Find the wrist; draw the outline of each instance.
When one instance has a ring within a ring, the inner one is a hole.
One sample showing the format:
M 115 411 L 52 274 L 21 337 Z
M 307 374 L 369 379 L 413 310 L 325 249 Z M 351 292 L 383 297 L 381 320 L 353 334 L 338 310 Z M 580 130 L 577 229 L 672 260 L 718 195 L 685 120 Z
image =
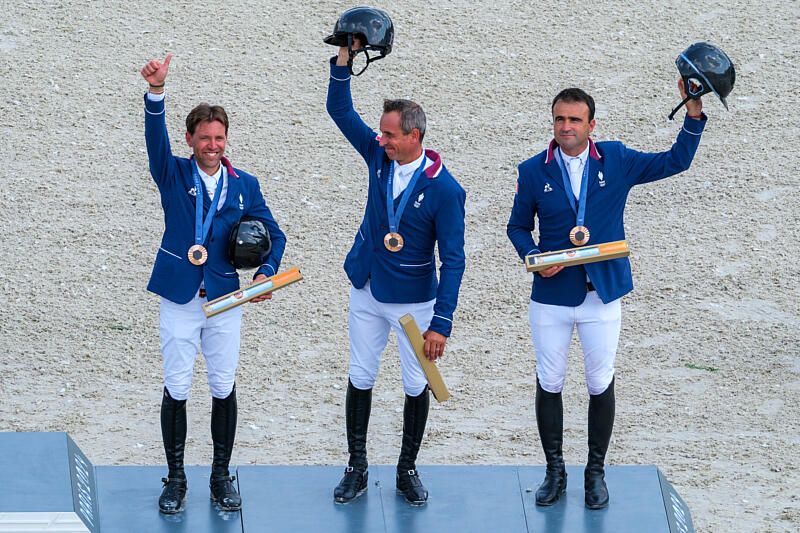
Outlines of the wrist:
M 696 114 L 691 112 L 687 112 L 687 116 L 690 118 L 697 120 L 701 120 L 702 118 L 702 111 L 701 111 L 697 113 Z
M 149 86 L 149 92 L 152 94 L 156 95 L 164 93 L 165 89 L 165 84 L 163 83 L 159 85 L 155 85 L 151 84 Z

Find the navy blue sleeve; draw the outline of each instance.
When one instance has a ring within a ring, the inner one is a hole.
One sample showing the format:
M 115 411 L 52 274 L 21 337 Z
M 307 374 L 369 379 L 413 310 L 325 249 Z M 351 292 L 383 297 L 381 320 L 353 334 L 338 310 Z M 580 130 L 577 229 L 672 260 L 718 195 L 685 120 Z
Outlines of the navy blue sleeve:
M 704 113 L 699 121 L 686 116 L 682 127 L 675 142 L 669 151 L 657 153 L 645 153 L 627 148 L 623 148 L 623 167 L 630 186 L 659 180 L 679 173 L 689 168 L 698 147 L 703 130 L 707 122 L 707 117 Z
M 169 177 L 174 175 L 176 163 L 170 147 L 165 119 L 165 99 L 158 101 L 151 101 L 145 93 L 145 137 L 151 175 L 160 191 L 167 184 Z
M 347 139 L 365 160 L 368 164 L 379 146 L 376 132 L 367 126 L 353 107 L 350 89 L 350 82 L 351 76 L 348 68 L 343 66 L 335 66 L 335 57 L 330 60 L 330 76 L 326 107 L 329 114 Z
M 536 204 L 531 184 L 531 180 L 527 175 L 526 169 L 521 164 L 518 168 L 517 188 L 510 217 L 507 226 L 507 234 L 520 258 L 524 261 L 527 255 L 541 253 L 534 240 L 532 235 L 535 225 Z
M 254 279 L 258 274 L 263 274 L 269 277 L 275 275 L 278 271 L 285 248 L 286 242 L 286 237 L 279 227 L 265 201 L 262 194 L 259 186 L 257 180 L 253 179 L 256 183 L 253 195 L 254 200 L 246 213 L 247 216 L 251 216 L 263 221 L 270 235 L 271 245 L 270 253 L 262 265 L 254 274 Z
M 433 316 L 428 329 L 449 337 L 452 330 L 453 317 L 457 304 L 459 290 L 465 268 L 464 238 L 465 230 L 465 204 L 466 192 L 459 186 L 457 191 L 444 200 L 437 210 L 434 221 L 436 228 L 436 234 L 439 257 L 441 264 L 439 272 L 440 276 Z

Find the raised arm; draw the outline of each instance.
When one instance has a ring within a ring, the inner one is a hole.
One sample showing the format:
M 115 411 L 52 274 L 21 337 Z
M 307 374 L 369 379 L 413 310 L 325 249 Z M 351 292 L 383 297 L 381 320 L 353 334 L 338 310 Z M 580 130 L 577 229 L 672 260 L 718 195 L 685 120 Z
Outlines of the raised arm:
M 168 55 L 163 63 L 156 60 L 149 61 L 141 70 L 141 75 L 149 85 L 149 90 L 145 97 L 145 135 L 151 175 L 160 189 L 173 172 L 175 163 L 171 153 L 165 119 L 164 87 L 172 55 Z
M 347 66 L 348 52 L 346 47 L 341 47 L 335 61 L 331 60 L 329 85 L 326 106 L 328 113 L 348 140 L 364 159 L 368 162 L 379 145 L 376 132 L 367 126 L 354 109 L 351 96 L 350 87 L 351 75 Z M 360 47 L 359 39 L 355 39 L 354 46 Z
M 689 99 L 686 103 L 686 116 L 682 127 L 673 146 L 668 151 L 657 153 L 646 153 L 626 148 L 624 153 L 626 174 L 633 185 L 655 181 L 677 174 L 688 169 L 699 145 L 701 135 L 707 121 L 707 116 L 703 113 L 702 99 Z M 686 93 L 683 80 L 679 79 L 678 88 L 682 98 L 686 98 Z

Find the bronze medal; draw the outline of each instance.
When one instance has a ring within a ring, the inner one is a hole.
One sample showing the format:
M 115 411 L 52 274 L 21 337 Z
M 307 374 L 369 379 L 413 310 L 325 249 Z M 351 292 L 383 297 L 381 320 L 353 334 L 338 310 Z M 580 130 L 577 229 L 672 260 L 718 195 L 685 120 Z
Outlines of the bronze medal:
M 586 227 L 582 226 L 575 226 L 570 232 L 569 237 L 572 244 L 576 246 L 583 246 L 589 242 L 590 235 L 589 231 Z
M 390 232 L 385 235 L 384 240 L 384 244 L 387 249 L 392 252 L 396 252 L 400 251 L 403 247 L 404 243 L 402 236 L 398 233 L 394 232 Z
M 206 262 L 208 255 L 206 248 L 199 244 L 195 244 L 189 248 L 188 253 L 188 258 L 191 263 L 198 266 L 203 264 Z

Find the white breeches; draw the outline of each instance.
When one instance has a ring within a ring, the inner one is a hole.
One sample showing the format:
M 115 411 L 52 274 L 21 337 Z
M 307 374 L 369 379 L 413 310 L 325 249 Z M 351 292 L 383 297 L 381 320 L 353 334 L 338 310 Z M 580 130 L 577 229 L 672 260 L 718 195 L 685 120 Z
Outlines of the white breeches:
M 413 316 L 422 333 L 426 331 L 432 318 L 435 300 L 421 303 L 398 304 L 394 303 L 381 303 L 372 296 L 368 283 L 361 289 L 351 288 L 349 316 L 350 362 L 349 378 L 352 383 L 357 389 L 364 390 L 372 388 L 377 377 L 382 352 L 388 341 L 390 330 L 394 329 L 397 335 L 404 392 L 410 396 L 418 396 L 423 390 L 427 382 L 424 372 L 402 327 L 399 323 L 399 318 L 408 313 Z
M 230 395 L 235 381 L 235 373 L 239 357 L 242 310 L 240 306 L 206 319 L 202 306 L 207 300 L 196 295 L 191 301 L 185 304 L 177 304 L 162 297 L 160 309 L 160 333 L 165 385 L 171 396 L 177 400 L 184 400 L 188 398 L 192 380 L 194 361 L 200 347 L 205 358 L 210 392 L 213 397 L 223 399 Z
M 537 362 L 536 370 L 538 379 L 543 389 L 552 393 L 558 393 L 563 389 L 566 377 L 568 353 L 574 327 L 576 326 L 583 351 L 587 388 L 590 395 L 599 394 L 606 390 L 614 375 L 614 364 L 621 327 L 621 307 L 620 298 L 605 305 L 595 291 L 590 291 L 582 304 L 576 307 L 543 304 L 531 301 L 529 309 L 529 321 Z

